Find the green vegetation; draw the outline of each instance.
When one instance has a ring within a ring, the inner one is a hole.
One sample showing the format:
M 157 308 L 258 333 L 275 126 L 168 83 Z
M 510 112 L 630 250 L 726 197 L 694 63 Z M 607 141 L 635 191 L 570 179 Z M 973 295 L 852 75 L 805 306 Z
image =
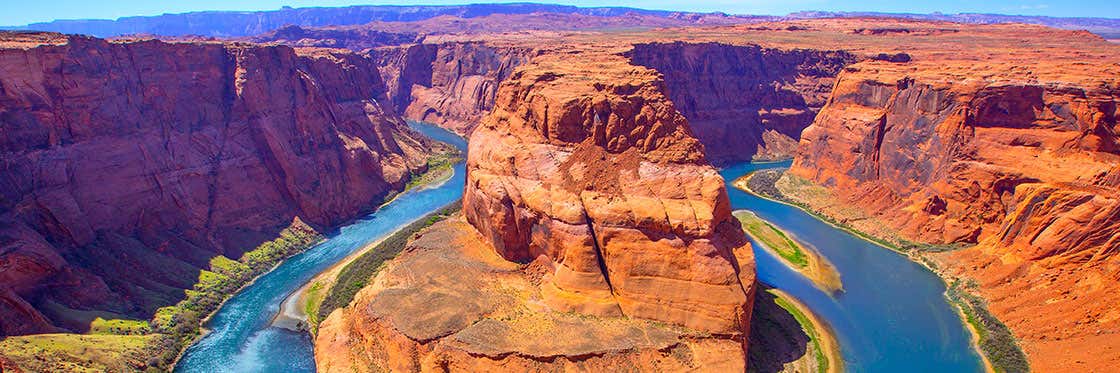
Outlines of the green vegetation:
M 0 341 L 0 355 L 6 356 L 19 366 L 30 371 L 67 371 L 114 372 L 156 370 L 167 371 L 181 351 L 200 335 L 202 319 L 216 310 L 222 303 L 255 277 L 268 271 L 282 260 L 305 250 L 323 238 L 312 229 L 297 219 L 288 228 L 282 231 L 277 239 L 262 244 L 255 249 L 244 254 L 239 261 L 220 256 L 212 259 L 208 270 L 200 270 L 195 286 L 185 291 L 186 297 L 176 305 L 159 308 L 150 321 L 96 318 L 90 325 L 90 334 L 53 334 L 10 337 Z
M 822 373 L 828 372 L 829 362 L 820 340 L 822 336 L 815 326 L 811 319 L 800 310 L 801 309 L 780 296 L 774 298 L 774 302 L 780 307 L 788 312 L 796 319 L 810 339 L 815 353 L 814 357 L 817 363 L 818 371 Z
M 383 263 L 395 257 L 403 250 L 411 237 L 419 231 L 453 214 L 461 209 L 462 205 L 459 201 L 427 215 L 392 234 L 376 246 L 357 258 L 342 269 L 329 293 L 318 306 L 318 311 L 314 320 L 322 320 L 337 308 L 344 307 L 349 304 L 360 289 L 364 288 L 381 267 Z M 313 319 L 309 312 L 309 321 Z
M 411 190 L 419 186 L 434 182 L 435 180 L 448 174 L 454 165 L 462 161 L 461 154 L 457 151 L 447 151 L 442 153 L 438 153 L 430 157 L 427 162 L 427 171 L 422 174 L 412 174 L 410 180 L 403 191 Z
M 38 372 L 115 372 L 153 370 L 159 370 L 151 357 L 159 354 L 155 342 L 162 336 L 156 335 L 94 335 L 72 334 L 42 334 L 36 335 L 6 337 L 0 340 L 0 350 L 3 356 L 25 371 Z
M 151 327 L 147 321 L 134 320 L 114 319 L 107 320 L 100 317 L 91 322 L 89 334 L 116 335 L 143 335 L 151 332 Z
M 988 311 L 984 300 L 969 291 L 976 288 L 976 283 L 970 283 L 963 286 L 960 281 L 954 281 L 949 287 L 947 293 L 949 300 L 961 309 L 967 322 L 979 333 L 979 347 L 997 372 L 1017 373 L 1029 371 L 1029 364 L 1026 357 L 1008 327 Z
M 809 266 L 808 257 L 801 245 L 793 240 L 783 231 L 749 211 L 741 210 L 734 214 L 740 221 L 749 234 L 755 239 L 767 247 L 775 251 L 780 257 L 798 267 L 803 268 Z
M 154 331 L 164 336 L 153 342 L 158 344 L 162 353 L 160 367 L 167 367 L 177 357 L 178 353 L 195 340 L 201 333 L 201 323 L 203 318 L 217 310 L 223 302 L 256 277 L 268 271 L 283 260 L 305 250 L 322 240 L 322 236 L 309 226 L 296 219 L 290 226 L 281 232 L 278 238 L 261 244 L 255 249 L 246 253 L 237 261 L 221 256 L 213 258 L 210 262 L 210 269 L 200 271 L 198 280 L 192 289 L 186 290 L 186 298 L 175 305 L 160 308 L 156 313 L 151 323 Z
M 324 285 L 322 282 L 314 282 L 308 289 L 306 295 L 306 302 L 304 305 L 304 313 L 307 317 L 313 335 L 317 334 L 320 321 L 319 312 L 321 305 L 325 296 Z

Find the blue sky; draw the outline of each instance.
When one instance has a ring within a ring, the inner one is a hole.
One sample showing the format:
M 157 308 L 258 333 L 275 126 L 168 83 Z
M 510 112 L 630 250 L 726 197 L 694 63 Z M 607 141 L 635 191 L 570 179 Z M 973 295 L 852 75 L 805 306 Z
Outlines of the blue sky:
M 741 14 L 782 14 L 803 10 L 870 11 L 927 13 L 936 12 L 950 13 L 971 12 L 1065 16 L 1084 16 L 1120 18 L 1120 4 L 1115 0 L 1092 0 L 1070 1 L 1048 0 L 961 0 L 939 1 L 871 0 L 797 0 L 638 0 L 622 1 L 600 0 L 552 1 L 537 0 L 536 2 L 559 3 L 582 6 L 628 6 L 653 9 L 700 11 L 719 11 Z M 501 2 L 522 2 L 531 0 L 510 1 L 494 0 L 357 0 L 252 0 L 240 1 L 218 0 L 123 0 L 101 1 L 77 0 L 0 0 L 0 25 L 17 25 L 59 19 L 106 18 L 136 15 L 150 15 L 205 10 L 273 10 L 285 5 L 294 7 L 358 5 L 362 4 L 429 5 Z

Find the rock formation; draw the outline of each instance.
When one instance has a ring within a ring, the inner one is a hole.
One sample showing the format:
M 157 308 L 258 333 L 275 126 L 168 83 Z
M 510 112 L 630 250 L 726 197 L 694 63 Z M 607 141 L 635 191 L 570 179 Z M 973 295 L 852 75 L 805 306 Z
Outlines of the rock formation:
M 986 41 L 994 35 L 975 34 L 954 36 L 983 46 L 964 54 L 939 56 L 939 49 L 921 50 L 912 63 L 869 61 L 847 67 L 839 77 L 828 103 L 803 135 L 790 175 L 823 187 L 836 198 L 833 202 L 804 200 L 820 210 L 858 228 L 894 239 L 936 244 L 961 244 L 974 247 L 938 256 L 949 273 L 976 280 L 994 312 L 1022 340 L 1033 368 L 1043 371 L 1103 369 L 1116 363 L 1120 314 L 1112 306 L 1120 302 L 1120 255 L 1120 186 L 1117 182 L 1120 147 L 1119 140 L 1120 69 L 1115 47 L 1091 35 L 1019 26 L 1004 26 L 998 37 L 1017 38 L 1024 47 Z M 986 64 L 976 64 L 974 56 L 989 56 Z
M 481 42 L 449 42 L 440 44 L 418 44 L 377 49 L 369 53 L 379 61 L 380 68 L 389 88 L 389 96 L 398 112 L 410 119 L 437 124 L 465 136 L 469 134 L 494 105 L 499 85 L 512 74 L 516 67 L 529 61 L 534 54 L 533 49 L 525 47 L 491 46 Z
M 371 59 L 348 53 L 222 43 L 167 43 L 153 40 L 110 42 L 75 35 L 4 33 L 0 57 L 0 185 L 0 335 L 86 328 L 90 311 L 147 318 L 156 307 L 176 302 L 214 255 L 236 256 L 279 233 L 295 216 L 318 226 L 334 226 L 375 208 L 389 192 L 402 188 L 410 174 L 424 169 L 429 143 L 407 129 L 388 105 L 384 86 Z
M 466 217 L 506 260 L 526 262 L 545 257 L 556 270 L 545 289 L 546 301 L 555 307 L 603 315 L 621 315 L 666 321 L 716 333 L 736 333 L 749 315 L 750 280 L 744 288 L 739 274 L 753 277 L 749 265 L 741 272 L 733 253 L 746 245 L 739 226 L 731 217 L 722 178 L 708 165 L 698 141 L 692 137 L 686 121 L 664 95 L 664 84 L 654 72 L 609 58 L 594 72 L 578 71 L 561 60 L 543 61 L 508 81 L 491 116 L 472 134 L 464 208 Z
M 654 69 L 663 74 L 670 97 L 675 105 L 688 120 L 696 136 L 705 146 L 708 158 L 717 163 L 756 160 L 772 160 L 792 157 L 802 130 L 810 124 L 827 99 L 837 74 L 842 67 L 855 61 L 854 55 L 844 52 L 763 48 L 753 45 L 740 46 L 717 43 L 676 43 L 637 44 L 628 55 L 634 63 Z
M 566 54 L 547 54 L 520 68 L 502 85 L 495 108 L 473 132 L 470 144 L 463 216 L 474 227 L 456 238 L 420 239 L 346 309 L 335 311 L 324 323 L 316 343 L 319 370 L 351 369 L 345 361 L 392 370 L 476 369 L 602 369 L 611 365 L 647 369 L 743 369 L 754 287 L 753 255 L 737 222 L 732 218 L 722 178 L 704 157 L 701 144 L 692 136 L 688 124 L 664 94 L 665 85 L 656 72 L 631 64 L 621 55 L 579 49 L 582 66 L 569 63 Z M 412 316 L 423 304 L 431 320 L 419 320 Z M 526 310 L 510 312 L 504 305 Z M 452 264 L 440 267 L 436 258 Z

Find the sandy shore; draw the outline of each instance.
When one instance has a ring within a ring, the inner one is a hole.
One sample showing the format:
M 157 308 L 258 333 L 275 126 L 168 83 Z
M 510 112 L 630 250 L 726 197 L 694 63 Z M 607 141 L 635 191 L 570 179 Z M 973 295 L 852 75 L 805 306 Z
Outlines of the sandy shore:
M 362 247 L 317 275 L 294 292 L 288 295 L 281 304 L 279 311 L 272 320 L 272 325 L 278 327 L 296 331 L 309 329 L 307 310 L 311 287 L 316 284 L 321 284 L 320 290 L 324 295 L 330 291 L 342 269 L 355 260 L 379 245 L 386 239 L 410 224 L 411 220 L 395 228 L 383 237 Z M 424 184 L 412 189 L 421 190 L 439 187 L 451 179 L 454 174 L 453 168 L 448 168 Z M 395 198 L 386 204 L 396 200 Z
M 778 289 L 768 289 L 769 292 L 793 307 L 806 318 L 810 325 L 802 325 L 805 332 L 815 340 L 820 349 L 814 353 L 820 353 L 827 362 L 827 368 L 825 372 L 834 373 L 843 371 L 843 362 L 839 344 L 832 329 L 825 323 L 806 306 L 793 296 Z M 792 362 L 794 371 L 820 371 L 815 354 L 807 353 L 799 361 Z
M 799 249 L 806 257 L 807 265 L 803 267 L 796 265 L 780 255 L 775 249 L 764 243 L 759 237 L 755 237 L 752 233 L 744 229 L 745 233 L 751 236 L 765 250 L 773 255 L 788 268 L 800 274 L 810 280 L 817 287 L 830 294 L 838 293 L 843 291 L 843 287 L 840 274 L 833 264 L 826 258 L 818 252 L 816 248 L 799 240 L 791 233 L 771 224 L 771 226 L 795 242 Z M 738 214 L 751 213 L 747 210 L 738 210 L 732 213 L 738 218 Z
M 752 171 L 733 181 L 732 186 L 757 197 L 796 208 L 800 210 L 837 229 L 843 230 L 864 241 L 895 252 L 926 268 L 939 277 L 947 287 L 950 281 L 942 271 L 932 265 L 922 256 L 900 250 L 900 249 L 869 238 L 867 234 L 851 227 L 838 225 L 826 219 L 819 213 L 800 206 L 772 198 L 752 190 L 749 186 L 749 180 L 758 171 Z M 986 372 L 992 373 L 996 371 L 990 360 L 979 344 L 980 338 L 980 331 L 966 321 L 966 317 L 959 305 L 950 303 L 957 311 L 963 324 L 970 334 L 972 347 L 980 357 Z
M 347 265 L 377 246 L 383 242 L 383 238 L 366 245 L 317 275 L 294 292 L 288 295 L 282 303 L 278 313 L 273 318 L 272 325 L 278 327 L 296 331 L 307 329 L 308 316 L 306 310 L 309 294 L 309 289 L 316 283 L 322 284 L 321 292 L 329 292 L 342 269 Z M 396 228 L 384 237 L 390 236 L 410 223 L 406 223 Z
M 973 348 L 980 356 L 986 373 L 996 373 L 996 370 L 987 355 L 985 354 L 980 346 L 980 331 L 970 323 L 966 321 L 964 324 L 970 333 L 970 342 Z M 952 304 L 963 321 L 967 319 L 963 309 L 961 309 L 959 305 Z

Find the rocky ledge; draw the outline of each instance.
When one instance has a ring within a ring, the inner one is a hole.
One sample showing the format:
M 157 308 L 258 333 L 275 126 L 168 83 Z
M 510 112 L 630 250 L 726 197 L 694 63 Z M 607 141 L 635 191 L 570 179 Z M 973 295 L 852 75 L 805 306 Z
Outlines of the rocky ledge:
M 677 371 L 701 368 L 724 371 L 743 371 L 743 361 L 726 357 L 742 354 L 742 346 L 737 342 L 662 323 L 621 317 L 601 317 L 555 310 L 546 305 L 542 291 L 543 276 L 547 269 L 539 265 L 521 265 L 505 260 L 460 216 L 454 216 L 419 233 L 400 256 L 380 271 L 370 286 L 362 290 L 349 307 L 335 311 L 322 323 L 316 342 L 316 364 L 320 372 L 417 371 L 547 371 L 557 369 L 596 371 L 615 369 Z

